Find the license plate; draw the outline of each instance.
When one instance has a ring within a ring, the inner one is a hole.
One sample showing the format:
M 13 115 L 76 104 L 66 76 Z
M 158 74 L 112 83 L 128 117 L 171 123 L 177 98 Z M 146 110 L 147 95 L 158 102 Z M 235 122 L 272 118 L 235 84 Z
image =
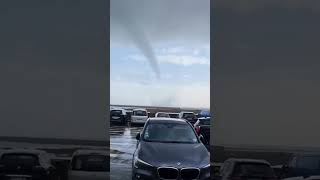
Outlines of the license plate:
M 121 117 L 116 116 L 112 116 L 113 119 L 119 119 Z

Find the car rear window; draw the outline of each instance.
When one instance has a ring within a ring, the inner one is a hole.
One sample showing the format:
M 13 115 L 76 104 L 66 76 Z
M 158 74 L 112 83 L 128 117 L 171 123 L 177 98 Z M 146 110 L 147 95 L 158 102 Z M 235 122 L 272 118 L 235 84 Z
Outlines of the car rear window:
M 165 113 L 159 113 L 158 112 L 157 117 L 165 117 L 169 118 L 170 117 L 169 114 Z
M 95 172 L 103 171 L 107 171 L 109 161 L 108 163 L 106 156 L 102 155 L 79 155 L 75 157 L 74 156 L 72 163 L 72 170 L 79 171 L 97 171 Z
M 260 178 L 258 177 L 265 178 L 273 178 L 275 177 L 274 173 L 272 169 L 269 165 L 261 163 L 237 163 L 234 170 L 233 176 L 236 177 L 245 177 Z
M 31 167 L 36 166 L 40 164 L 37 156 L 32 154 L 4 154 L 1 159 L 2 164 L 9 166 L 12 165 L 17 165 Z
M 195 114 L 191 113 L 184 113 L 182 117 L 183 118 L 195 118 Z
M 122 111 L 120 110 L 112 110 L 111 113 L 113 115 L 121 115 L 122 113 Z
M 139 110 L 137 111 L 133 111 L 133 115 L 136 116 L 147 116 L 147 112 L 145 111 Z
M 210 119 L 200 119 L 199 122 L 200 120 L 199 124 L 202 125 L 210 125 Z
M 179 114 L 169 114 L 170 118 L 179 118 Z

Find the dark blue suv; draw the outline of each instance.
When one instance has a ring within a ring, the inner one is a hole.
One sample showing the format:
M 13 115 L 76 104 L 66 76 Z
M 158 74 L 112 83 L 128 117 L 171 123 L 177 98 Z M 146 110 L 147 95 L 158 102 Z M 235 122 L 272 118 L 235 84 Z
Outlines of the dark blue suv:
M 303 154 L 294 154 L 289 162 L 284 168 L 286 173 L 285 173 L 287 177 L 294 177 L 301 176 L 306 177 L 314 175 L 320 175 L 320 153 L 314 154 L 316 153 L 305 153 Z

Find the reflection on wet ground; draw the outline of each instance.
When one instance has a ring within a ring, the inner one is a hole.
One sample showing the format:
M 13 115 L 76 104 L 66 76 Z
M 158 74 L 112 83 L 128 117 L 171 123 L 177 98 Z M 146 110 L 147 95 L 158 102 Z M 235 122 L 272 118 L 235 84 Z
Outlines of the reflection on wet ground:
M 135 138 L 137 133 L 142 130 L 143 127 L 142 127 L 119 126 L 115 125 L 110 127 L 110 171 L 111 169 L 110 178 L 113 180 L 127 180 L 131 179 L 131 172 L 132 156 L 134 151 L 136 147 L 137 142 Z

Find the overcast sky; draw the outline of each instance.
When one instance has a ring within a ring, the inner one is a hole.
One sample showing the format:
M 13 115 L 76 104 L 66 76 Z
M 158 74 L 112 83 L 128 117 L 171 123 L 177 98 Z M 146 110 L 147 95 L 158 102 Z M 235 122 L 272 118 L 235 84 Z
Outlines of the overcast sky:
M 156 1 L 140 0 L 136 1 L 122 0 L 111 0 L 110 48 L 110 98 L 111 104 L 124 104 L 166 106 L 201 107 L 210 107 L 210 9 L 209 0 L 202 0 L 198 1 L 188 0 L 170 0 Z

